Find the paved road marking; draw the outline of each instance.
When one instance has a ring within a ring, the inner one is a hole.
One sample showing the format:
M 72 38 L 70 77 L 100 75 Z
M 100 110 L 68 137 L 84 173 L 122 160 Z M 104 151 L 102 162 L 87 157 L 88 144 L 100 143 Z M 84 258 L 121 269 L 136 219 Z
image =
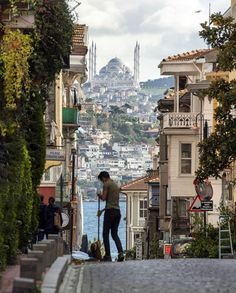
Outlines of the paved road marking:
M 83 275 L 84 267 L 82 267 L 79 274 L 79 282 L 78 283 L 76 292 L 79 293 L 83 293 L 82 290 L 83 279 Z

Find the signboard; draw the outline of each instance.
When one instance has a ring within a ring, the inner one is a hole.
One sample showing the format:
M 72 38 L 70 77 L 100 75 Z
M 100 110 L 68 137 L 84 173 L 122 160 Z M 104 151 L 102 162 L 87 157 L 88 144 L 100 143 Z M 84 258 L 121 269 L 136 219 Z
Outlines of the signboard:
M 142 248 L 142 239 L 138 238 L 136 240 L 136 259 L 138 260 L 142 260 L 142 253 L 143 255 Z
M 212 200 L 210 201 L 202 201 L 201 204 L 201 209 L 204 211 L 213 211 L 213 201 Z
M 65 151 L 63 150 L 53 149 L 47 148 L 46 151 L 46 160 L 51 161 L 65 161 Z
M 198 194 L 194 199 L 189 209 L 189 212 L 199 212 L 212 211 L 213 209 L 213 201 L 211 200 L 207 201 L 201 200 L 201 198 Z

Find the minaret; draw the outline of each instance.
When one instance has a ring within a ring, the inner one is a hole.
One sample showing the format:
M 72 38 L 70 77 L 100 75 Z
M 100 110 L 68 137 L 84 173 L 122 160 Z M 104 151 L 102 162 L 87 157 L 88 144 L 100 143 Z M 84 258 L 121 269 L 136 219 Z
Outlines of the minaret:
M 94 74 L 94 42 L 92 42 L 92 50 L 91 65 L 91 82 L 93 80 Z
M 137 42 L 134 50 L 134 80 L 136 84 L 137 75 L 136 77 L 136 62 L 137 48 Z
M 91 47 L 90 45 L 89 52 L 89 80 L 91 83 L 92 75 L 92 69 L 91 71 L 92 65 L 92 52 Z
M 140 45 L 138 42 L 138 47 L 137 62 L 137 83 L 139 83 L 140 79 Z
M 135 46 L 134 53 L 134 81 L 137 86 L 139 82 L 140 68 L 140 46 L 138 42 L 137 41 Z
M 96 42 L 95 45 L 94 50 L 94 54 L 93 58 L 94 56 L 93 69 L 93 77 L 97 76 L 96 75 L 97 58 L 96 47 Z

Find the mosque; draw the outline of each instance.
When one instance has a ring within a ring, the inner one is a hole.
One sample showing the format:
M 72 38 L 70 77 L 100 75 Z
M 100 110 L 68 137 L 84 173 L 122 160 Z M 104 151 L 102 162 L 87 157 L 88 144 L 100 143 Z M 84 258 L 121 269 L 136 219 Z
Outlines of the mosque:
M 92 45 L 89 50 L 89 79 L 92 88 L 97 87 L 105 87 L 110 90 L 115 89 L 122 90 L 135 89 L 139 88 L 140 63 L 140 45 L 137 41 L 134 51 L 134 72 L 131 71 L 130 68 L 123 64 L 121 60 L 116 57 L 111 59 L 105 66 L 101 68 L 98 75 L 96 71 L 97 57 L 97 53 L 96 44 L 92 43 Z

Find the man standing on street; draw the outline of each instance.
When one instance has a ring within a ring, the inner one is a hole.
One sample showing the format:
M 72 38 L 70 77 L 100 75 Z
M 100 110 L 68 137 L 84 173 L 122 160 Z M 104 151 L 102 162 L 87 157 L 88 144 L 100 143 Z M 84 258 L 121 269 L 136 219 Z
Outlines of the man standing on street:
M 123 261 L 124 259 L 123 251 L 122 246 L 120 239 L 118 235 L 118 229 L 121 217 L 120 209 L 119 204 L 119 197 L 120 189 L 116 183 L 111 179 L 109 173 L 105 171 L 103 171 L 98 175 L 98 179 L 103 183 L 103 190 L 102 194 L 98 194 L 99 198 L 104 201 L 106 201 L 103 228 L 103 238 L 105 250 L 105 255 L 102 261 L 111 261 L 109 237 L 110 229 L 111 231 L 111 235 L 116 245 L 118 252 L 118 261 Z

